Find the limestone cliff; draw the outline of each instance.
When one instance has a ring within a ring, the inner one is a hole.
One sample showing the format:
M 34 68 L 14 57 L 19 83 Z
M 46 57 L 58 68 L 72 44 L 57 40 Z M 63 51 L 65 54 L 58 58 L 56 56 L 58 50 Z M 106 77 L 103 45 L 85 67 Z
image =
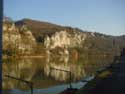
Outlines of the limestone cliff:
M 52 53 L 60 55 L 69 55 L 69 53 L 73 53 L 74 48 L 76 53 L 82 53 L 86 54 L 94 52 L 96 53 L 100 51 L 100 53 L 106 52 L 110 52 L 113 54 L 112 52 L 118 53 L 121 48 L 125 47 L 124 40 L 125 42 L 125 40 L 124 36 L 114 37 L 116 36 L 111 36 L 94 32 L 88 32 L 81 30 L 77 28 L 68 27 L 62 26 L 57 25 L 46 22 L 42 22 L 29 19 L 25 19 L 15 22 L 8 22 L 4 21 L 3 26 L 3 52 L 7 53 L 11 51 L 11 53 L 16 53 L 30 54 L 34 52 L 35 54 L 37 53 L 40 55 L 45 55 L 45 51 L 48 54 Z
M 70 34 L 66 31 L 59 31 L 61 32 L 57 32 L 50 37 L 48 35 L 45 39 L 44 44 L 46 47 L 46 48 L 53 49 L 57 47 L 68 48 L 68 47 L 72 47 L 81 46 L 81 43 L 83 43 L 86 37 L 86 34 L 81 33 L 77 33 L 73 32 L 75 34 L 70 35 L 72 34 Z
M 36 41 L 30 30 L 29 31 L 25 25 L 24 25 L 21 27 L 14 26 L 16 25 L 12 22 L 4 22 L 3 25 L 3 36 L 2 34 L 3 40 L 2 38 L 3 44 L 3 52 L 4 54 L 8 54 L 11 55 L 15 53 L 18 54 L 16 53 L 21 54 L 28 54 L 32 53 L 35 47 L 36 43 Z

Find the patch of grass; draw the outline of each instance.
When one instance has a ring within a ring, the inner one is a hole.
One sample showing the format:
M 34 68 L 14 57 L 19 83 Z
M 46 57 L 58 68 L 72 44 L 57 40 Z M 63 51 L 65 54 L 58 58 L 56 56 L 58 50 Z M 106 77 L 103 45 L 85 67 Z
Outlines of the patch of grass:
M 111 71 L 107 70 L 98 75 L 99 78 L 105 78 L 111 75 L 112 74 Z

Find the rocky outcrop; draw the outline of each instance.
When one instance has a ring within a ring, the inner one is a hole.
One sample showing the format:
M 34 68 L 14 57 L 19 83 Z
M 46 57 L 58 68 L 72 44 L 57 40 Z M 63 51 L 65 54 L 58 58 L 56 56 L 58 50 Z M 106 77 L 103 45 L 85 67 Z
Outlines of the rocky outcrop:
M 72 47 L 80 46 L 81 44 L 82 43 L 83 43 L 86 37 L 86 34 L 76 32 L 72 32 L 75 34 L 70 35 L 72 34 L 70 34 L 66 31 L 59 31 L 61 32 L 57 32 L 50 37 L 48 35 L 45 39 L 44 44 L 46 48 L 53 49 L 57 47 L 65 48 Z
M 111 52 L 115 51 L 117 54 L 118 53 L 121 48 L 125 47 L 124 40 L 125 42 L 125 40 L 124 36 L 114 37 L 116 36 L 110 36 L 94 32 L 86 32 L 81 30 L 77 28 L 67 27 L 57 25 L 45 22 L 36 21 L 34 20 L 26 19 L 24 20 L 18 21 L 14 23 L 15 22 L 8 21 L 4 21 L 3 28 L 3 52 L 7 51 L 7 50 L 11 51 L 15 51 L 23 53 L 30 54 L 35 51 L 36 54 L 42 55 L 54 53 L 54 54 L 63 55 L 69 55 L 72 50 L 75 49 L 76 51 L 76 53 L 88 53 L 88 51 L 92 50 L 96 52 L 98 51 L 103 52 Z M 118 52 L 115 50 L 117 49 Z
M 18 54 L 22 54 L 26 53 L 24 54 L 29 54 L 33 52 L 34 48 L 36 45 L 36 41 L 30 30 L 27 29 L 25 25 L 24 25 L 21 27 L 14 26 L 16 25 L 12 22 L 4 22 L 3 25 L 3 36 L 2 34 L 3 40 L 2 38 L 3 44 L 3 52 L 7 54 L 11 54 L 19 52 L 18 53 Z

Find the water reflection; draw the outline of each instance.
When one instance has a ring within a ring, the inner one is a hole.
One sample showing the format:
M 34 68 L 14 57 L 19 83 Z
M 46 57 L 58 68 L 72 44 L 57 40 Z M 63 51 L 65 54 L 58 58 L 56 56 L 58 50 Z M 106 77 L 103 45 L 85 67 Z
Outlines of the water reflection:
M 111 62 L 112 58 L 106 59 L 106 57 L 98 58 L 95 60 L 95 57 L 89 57 L 89 59 L 85 57 L 79 58 L 77 61 L 69 58 L 68 56 L 60 56 L 62 57 L 57 57 L 53 58 L 49 57 L 41 58 L 25 58 L 19 59 L 5 60 L 2 66 L 3 74 L 3 84 L 2 82 L 3 88 L 4 90 L 17 89 L 25 90 L 30 89 L 25 83 L 12 79 L 5 77 L 4 76 L 4 75 L 8 75 L 30 81 L 34 83 L 34 88 L 40 89 L 42 88 L 46 88 L 52 86 L 59 85 L 64 83 L 68 83 L 69 79 L 69 74 L 63 71 L 51 70 L 51 67 L 59 69 L 63 69 L 69 71 L 71 71 L 72 75 L 72 82 L 78 81 L 84 77 L 94 74 L 97 69 L 107 65 Z

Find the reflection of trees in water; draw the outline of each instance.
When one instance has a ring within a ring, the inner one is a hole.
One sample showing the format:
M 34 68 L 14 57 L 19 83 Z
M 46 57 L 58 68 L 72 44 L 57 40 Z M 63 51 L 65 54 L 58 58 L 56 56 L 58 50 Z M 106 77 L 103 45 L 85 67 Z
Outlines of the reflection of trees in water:
M 47 84 L 49 80 L 50 81 L 53 83 L 56 79 L 56 81 L 60 81 L 64 82 L 68 80 L 69 78 L 69 74 L 65 72 L 53 70 L 50 69 L 51 67 L 59 69 L 67 70 L 72 72 L 72 81 L 76 81 L 81 79 L 86 76 L 93 73 L 99 68 L 103 67 L 109 64 L 110 59 L 108 60 L 106 60 L 106 57 L 101 58 L 96 56 L 86 58 L 86 56 L 81 58 L 80 59 L 80 60 L 75 61 L 73 57 L 71 60 L 68 56 L 60 56 L 62 57 L 57 57 L 53 58 L 49 57 L 43 58 L 31 59 L 26 59 L 10 60 L 3 63 L 3 68 L 2 66 L 3 74 L 1 75 L 8 75 L 23 79 L 29 81 L 34 81 L 35 83 L 35 85 L 40 84 L 38 88 L 42 87 L 43 83 Z M 3 88 L 25 88 L 26 85 L 22 84 L 21 82 L 10 79 L 3 77 Z M 96 58 L 97 60 L 94 59 Z M 28 88 L 27 86 L 26 88 Z

